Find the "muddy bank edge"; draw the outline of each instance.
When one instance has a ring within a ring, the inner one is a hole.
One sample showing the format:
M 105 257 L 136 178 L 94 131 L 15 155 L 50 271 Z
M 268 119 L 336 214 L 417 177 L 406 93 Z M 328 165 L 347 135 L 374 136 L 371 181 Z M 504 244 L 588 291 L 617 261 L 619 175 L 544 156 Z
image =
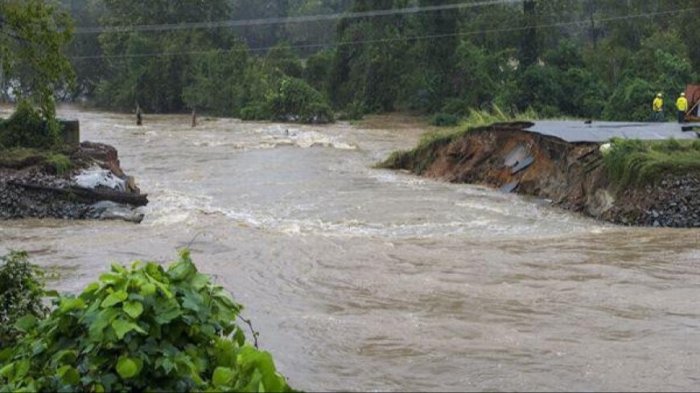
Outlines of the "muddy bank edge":
M 700 227 L 700 178 L 695 174 L 668 174 L 649 184 L 639 184 L 622 188 L 611 182 L 605 166 L 599 143 L 587 142 L 570 143 L 556 137 L 525 131 L 532 124 L 525 122 L 501 123 L 472 129 L 458 136 L 437 138 L 408 152 L 397 152 L 379 166 L 385 168 L 406 170 L 419 175 L 453 182 L 484 185 L 500 189 L 505 192 L 514 192 L 544 198 L 561 207 L 606 221 L 628 225 L 676 227 Z

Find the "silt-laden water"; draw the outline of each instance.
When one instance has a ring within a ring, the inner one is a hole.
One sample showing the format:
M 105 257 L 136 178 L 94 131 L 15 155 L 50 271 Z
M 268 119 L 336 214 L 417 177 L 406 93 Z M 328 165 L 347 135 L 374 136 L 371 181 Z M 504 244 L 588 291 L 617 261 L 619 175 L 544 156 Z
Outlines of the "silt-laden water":
M 306 126 L 243 122 L 227 119 L 200 119 L 200 126 L 192 130 L 188 116 L 146 116 L 144 127 L 135 127 L 133 116 L 66 109 L 60 115 L 81 120 L 82 139 L 113 144 L 119 151 L 122 166 L 151 198 L 141 225 L 122 222 L 38 220 L 0 222 L 0 254 L 10 249 L 27 249 L 35 262 L 59 273 L 60 278 L 49 285 L 64 291 L 78 291 L 116 261 L 126 263 L 139 258 L 165 262 L 176 257 L 176 249 L 189 245 L 196 264 L 233 292 L 260 333 L 260 345 L 273 353 L 280 369 L 298 389 L 315 390 L 696 390 L 700 381 L 700 231 L 619 227 L 597 222 L 530 199 L 473 186 L 443 183 L 370 167 L 393 150 L 409 148 L 418 140 L 419 129 L 365 129 L 348 125 Z

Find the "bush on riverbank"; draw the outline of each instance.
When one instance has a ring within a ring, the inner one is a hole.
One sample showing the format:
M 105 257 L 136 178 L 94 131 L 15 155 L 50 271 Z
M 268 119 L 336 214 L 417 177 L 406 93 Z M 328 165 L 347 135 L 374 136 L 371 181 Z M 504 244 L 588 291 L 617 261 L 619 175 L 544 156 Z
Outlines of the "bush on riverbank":
M 116 264 L 96 282 L 88 285 L 79 296 L 65 295 L 56 297 L 54 308 L 45 320 L 29 314 L 15 325 L 23 335 L 16 345 L 0 350 L 0 391 L 177 391 L 291 391 L 284 378 L 277 372 L 271 355 L 247 343 L 243 329 L 236 322 L 243 307 L 234 302 L 223 288 L 212 284 L 207 276 L 197 272 L 187 251 L 183 251 L 178 260 L 166 269 L 154 263 L 135 262 L 130 269 Z
M 621 189 L 627 186 L 652 183 L 658 180 L 664 175 L 675 175 L 700 174 L 700 140 L 691 141 L 670 139 L 665 141 L 649 141 L 613 139 L 610 150 L 604 154 L 604 162 L 611 181 Z
M 30 316 L 37 318 L 43 318 L 48 310 L 42 303 L 42 299 L 45 294 L 42 279 L 42 272 L 38 267 L 29 263 L 26 252 L 12 252 L 0 258 L 0 348 L 6 347 L 15 343 L 19 333 L 13 326 L 21 317 Z
M 30 103 L 26 101 L 20 101 L 14 113 L 6 120 L 0 121 L 0 148 L 27 148 L 50 149 L 60 144 L 60 127 L 55 120 L 47 121 L 42 117 L 38 110 L 34 109 Z
M 303 123 L 328 123 L 333 121 L 333 112 L 320 93 L 304 81 L 300 79 L 288 77 L 283 77 L 277 88 L 268 98 L 267 103 L 270 109 L 273 119 L 282 121 L 297 120 Z

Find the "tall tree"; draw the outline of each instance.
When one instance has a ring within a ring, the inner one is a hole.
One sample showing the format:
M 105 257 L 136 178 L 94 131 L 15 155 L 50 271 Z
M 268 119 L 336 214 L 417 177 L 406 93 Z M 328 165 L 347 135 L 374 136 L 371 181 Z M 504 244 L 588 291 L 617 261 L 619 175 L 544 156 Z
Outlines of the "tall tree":
M 51 120 L 55 115 L 54 91 L 72 81 L 73 75 L 69 60 L 62 54 L 62 48 L 71 38 L 73 27 L 69 15 L 56 7 L 53 3 L 41 0 L 2 0 L 0 4 L 0 59 L 3 78 L 2 85 L 4 90 L 9 88 L 17 98 L 27 98 L 40 107 L 43 116 Z
M 132 31 L 130 25 L 175 25 L 188 22 L 204 22 L 224 19 L 229 13 L 227 0 L 193 0 L 146 2 L 138 0 L 103 0 L 106 8 L 103 24 L 110 27 L 122 27 L 125 31 L 108 31 L 100 34 L 100 41 L 107 60 L 108 72 L 104 77 L 98 89 L 98 97 L 104 105 L 125 109 L 138 105 L 151 112 L 178 112 L 188 109 L 183 99 L 183 88 L 187 86 L 196 57 L 205 51 L 216 48 L 227 50 L 233 45 L 232 36 L 225 31 L 214 29 L 167 30 L 161 31 Z

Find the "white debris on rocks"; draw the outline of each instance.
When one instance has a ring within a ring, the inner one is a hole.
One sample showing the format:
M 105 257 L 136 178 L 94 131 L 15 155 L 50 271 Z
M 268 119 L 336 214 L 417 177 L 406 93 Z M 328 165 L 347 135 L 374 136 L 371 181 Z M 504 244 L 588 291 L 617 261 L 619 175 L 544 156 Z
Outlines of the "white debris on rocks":
M 92 189 L 94 189 L 100 186 L 109 188 L 115 190 L 122 191 L 126 191 L 126 181 L 113 174 L 110 170 L 103 169 L 98 167 L 93 167 L 83 170 L 74 177 L 74 181 L 81 187 Z

